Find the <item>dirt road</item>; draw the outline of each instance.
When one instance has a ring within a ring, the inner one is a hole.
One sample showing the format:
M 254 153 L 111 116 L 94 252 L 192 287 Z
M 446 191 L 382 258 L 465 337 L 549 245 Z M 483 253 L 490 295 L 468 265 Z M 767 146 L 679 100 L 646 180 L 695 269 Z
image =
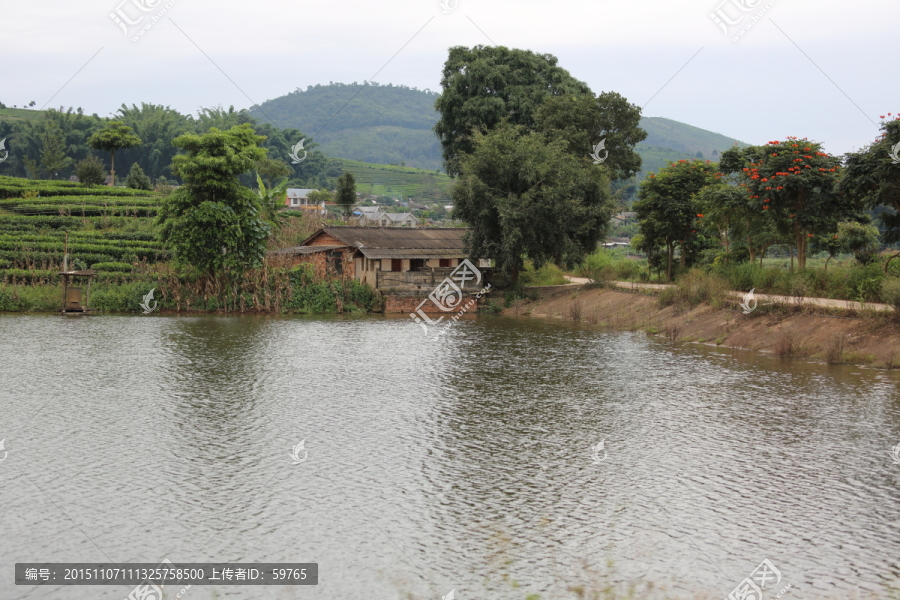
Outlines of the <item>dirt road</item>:
M 813 298 L 759 294 L 754 293 L 757 305 L 771 303 L 794 305 L 806 305 L 856 310 L 864 309 L 883 311 L 894 311 L 893 307 L 887 304 L 877 303 L 862 303 L 855 301 L 820 298 Z M 613 283 L 618 288 L 633 289 L 645 289 L 660 290 L 676 286 L 672 285 L 617 281 Z M 592 280 L 585 278 L 566 276 L 567 281 L 578 284 L 588 284 Z M 728 293 L 735 297 L 741 298 L 745 297 L 745 292 L 732 291 Z

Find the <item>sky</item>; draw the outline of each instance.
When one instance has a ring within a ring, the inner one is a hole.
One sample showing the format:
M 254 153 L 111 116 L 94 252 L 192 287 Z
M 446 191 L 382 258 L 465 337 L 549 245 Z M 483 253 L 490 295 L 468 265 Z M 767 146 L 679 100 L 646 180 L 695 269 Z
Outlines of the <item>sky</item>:
M 62 0 L 22 1 L 0 0 L 0 100 L 8 106 L 37 102 L 35 108 L 81 107 L 88 114 L 112 117 L 122 104 L 158 103 L 188 114 L 212 106 L 246 108 L 309 85 L 373 81 L 440 91 L 440 73 L 450 46 L 499 45 L 555 55 L 560 65 L 595 91 L 616 91 L 642 108 L 645 116 L 670 118 L 758 145 L 792 135 L 824 143 L 826 151 L 837 154 L 857 150 L 876 139 L 882 115 L 900 113 L 900 79 L 896 65 L 900 3 L 895 0 L 666 0 L 404 0 L 258 0 L 254 2 L 223 0 Z

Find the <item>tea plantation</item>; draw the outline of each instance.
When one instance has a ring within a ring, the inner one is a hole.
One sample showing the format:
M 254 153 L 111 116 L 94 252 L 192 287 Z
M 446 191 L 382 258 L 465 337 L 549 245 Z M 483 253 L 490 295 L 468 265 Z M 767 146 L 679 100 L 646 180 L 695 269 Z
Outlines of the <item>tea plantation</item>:
M 103 186 L 86 187 L 74 182 L 31 180 L 0 176 L 0 280 L 43 278 L 56 275 L 62 265 L 67 231 L 70 268 L 94 268 L 101 272 L 120 273 L 130 271 L 133 263 L 165 260 L 168 256 L 154 235 L 153 219 L 159 208 L 161 196 L 152 192 Z

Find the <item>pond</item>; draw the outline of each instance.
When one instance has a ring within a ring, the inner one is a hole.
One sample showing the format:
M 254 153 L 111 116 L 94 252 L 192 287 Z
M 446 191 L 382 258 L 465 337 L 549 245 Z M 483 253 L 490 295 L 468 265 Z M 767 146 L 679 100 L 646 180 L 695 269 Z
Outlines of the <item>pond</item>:
M 15 562 L 313 562 L 319 565 L 318 586 L 192 586 L 181 598 L 426 598 L 483 599 L 572 598 L 609 588 L 609 597 L 662 598 L 726 598 L 745 578 L 762 573 L 764 598 L 900 598 L 900 463 L 891 453 L 900 442 L 900 380 L 891 372 L 824 365 L 694 345 L 676 345 L 638 333 L 612 332 L 530 318 L 482 317 L 460 320 L 443 337 L 424 332 L 407 317 L 34 316 L 0 315 L 0 459 L 0 550 L 2 598 L 126 598 L 131 586 L 15 586 L 12 575 Z M 167 586 L 166 599 L 180 592 Z

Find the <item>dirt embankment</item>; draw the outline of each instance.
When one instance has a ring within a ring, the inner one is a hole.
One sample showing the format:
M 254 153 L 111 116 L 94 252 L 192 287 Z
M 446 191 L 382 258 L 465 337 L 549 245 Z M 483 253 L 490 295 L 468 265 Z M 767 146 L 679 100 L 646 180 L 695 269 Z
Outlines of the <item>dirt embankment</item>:
M 674 341 L 703 343 L 772 353 L 782 357 L 811 357 L 831 364 L 848 363 L 884 368 L 900 368 L 900 322 L 893 314 L 882 311 L 857 311 L 819 308 L 812 306 L 781 304 L 761 305 L 748 315 L 743 314 L 739 306 L 739 299 L 725 301 L 718 307 L 705 304 L 692 307 L 678 304 L 663 307 L 655 296 L 603 288 L 591 288 L 574 285 L 541 289 L 539 300 L 522 302 L 504 311 L 506 315 L 532 316 L 565 319 L 604 328 L 645 332 L 666 337 Z

